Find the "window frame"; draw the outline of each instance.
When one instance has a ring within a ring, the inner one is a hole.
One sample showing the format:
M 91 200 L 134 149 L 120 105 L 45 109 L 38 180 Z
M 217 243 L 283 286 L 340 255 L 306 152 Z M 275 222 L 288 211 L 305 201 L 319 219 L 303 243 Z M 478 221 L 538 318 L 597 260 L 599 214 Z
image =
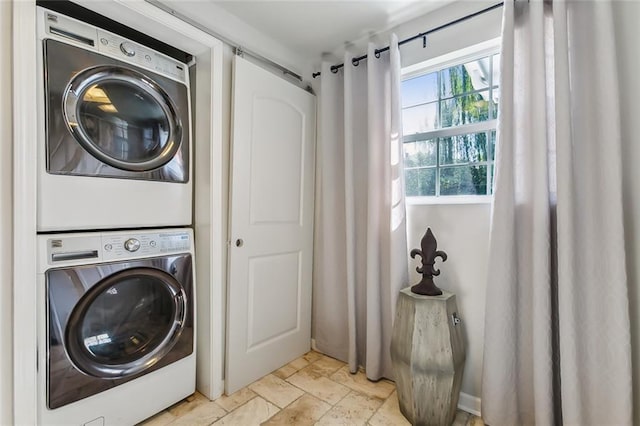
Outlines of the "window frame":
M 490 203 L 493 198 L 493 192 L 489 194 L 461 195 L 440 195 L 440 172 L 443 167 L 440 163 L 440 138 L 450 137 L 483 132 L 497 132 L 497 117 L 486 121 L 435 129 L 425 132 L 402 136 L 403 148 L 405 143 L 421 141 L 436 140 L 436 164 L 432 166 L 416 167 L 420 169 L 435 169 L 436 195 L 422 196 L 410 196 L 405 194 L 406 203 L 411 205 L 430 204 L 481 204 Z M 440 84 L 440 71 L 444 69 L 500 53 L 500 44 L 501 40 L 499 37 L 461 49 L 412 65 L 403 68 L 401 72 L 402 81 L 438 72 L 438 88 Z M 487 167 L 487 188 L 490 188 L 492 177 L 491 168 L 495 163 L 495 157 L 488 139 L 487 148 L 487 161 L 475 162 L 467 164 Z M 492 81 L 489 87 L 453 96 L 443 97 L 438 92 L 438 125 L 440 125 L 440 102 L 447 99 L 488 91 L 491 98 L 494 89 L 500 90 L 499 85 Z M 464 164 L 446 165 L 445 168 L 449 167 L 464 166 Z M 491 117 L 493 106 L 489 103 L 489 113 Z M 493 60 L 491 60 L 491 73 L 493 73 Z M 410 105 L 415 106 L 422 104 Z

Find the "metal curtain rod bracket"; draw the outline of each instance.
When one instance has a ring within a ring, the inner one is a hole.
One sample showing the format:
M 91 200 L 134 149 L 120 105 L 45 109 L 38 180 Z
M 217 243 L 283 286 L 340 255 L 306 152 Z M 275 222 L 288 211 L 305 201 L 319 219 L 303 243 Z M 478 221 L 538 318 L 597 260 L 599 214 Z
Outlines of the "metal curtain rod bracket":
M 430 30 L 423 32 L 411 37 L 398 42 L 398 47 L 417 39 L 422 39 L 423 43 L 423 48 L 425 48 L 427 43 L 427 36 L 433 33 L 475 17 L 503 6 L 503 1 L 494 5 L 444 24 Z M 387 46 L 379 49 L 375 49 L 374 54 L 376 58 L 380 58 L 381 53 L 388 51 L 391 46 Z M 351 61 L 354 66 L 358 66 L 361 60 L 367 59 L 367 54 L 353 58 Z M 333 65 L 329 68 L 333 74 L 337 73 L 339 69 L 344 67 L 344 63 Z M 313 79 L 320 76 L 322 72 L 316 72 L 312 74 Z

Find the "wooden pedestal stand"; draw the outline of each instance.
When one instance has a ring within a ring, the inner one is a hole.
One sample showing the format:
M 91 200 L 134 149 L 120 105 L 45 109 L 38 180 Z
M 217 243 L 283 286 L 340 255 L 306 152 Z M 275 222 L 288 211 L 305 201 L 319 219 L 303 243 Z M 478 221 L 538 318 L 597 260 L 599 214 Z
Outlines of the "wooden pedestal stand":
M 439 296 L 425 296 L 412 293 L 410 288 L 405 288 L 400 292 L 397 304 L 396 316 L 393 328 L 391 344 L 391 357 L 395 375 L 400 411 L 414 426 L 423 425 L 450 426 L 455 419 L 465 359 L 465 350 L 461 325 L 457 315 L 456 299 L 454 294 L 446 292 Z

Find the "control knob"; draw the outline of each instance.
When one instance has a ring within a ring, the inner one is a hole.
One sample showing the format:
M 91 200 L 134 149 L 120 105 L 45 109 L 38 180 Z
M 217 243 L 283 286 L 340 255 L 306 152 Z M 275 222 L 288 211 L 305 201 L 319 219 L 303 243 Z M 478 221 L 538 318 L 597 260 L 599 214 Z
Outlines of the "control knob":
M 131 43 L 125 42 L 124 42 L 120 44 L 120 49 L 126 56 L 131 57 L 135 56 L 136 52 L 134 47 Z
M 138 239 L 134 238 L 130 238 L 125 241 L 124 246 L 125 249 L 130 252 L 134 252 L 137 251 L 140 247 L 140 242 Z

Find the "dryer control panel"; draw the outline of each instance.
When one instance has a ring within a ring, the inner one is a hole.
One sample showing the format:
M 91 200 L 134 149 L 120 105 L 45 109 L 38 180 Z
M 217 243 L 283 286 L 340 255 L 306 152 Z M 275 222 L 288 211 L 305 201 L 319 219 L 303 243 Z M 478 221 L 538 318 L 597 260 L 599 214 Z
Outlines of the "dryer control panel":
M 39 8 L 39 12 L 44 19 L 38 21 L 39 31 L 46 31 L 46 37 L 56 39 L 86 49 L 99 52 L 115 59 L 137 65 L 184 83 L 188 82 L 188 69 L 187 65 L 168 56 L 125 38 L 83 22 L 48 10 Z
M 185 66 L 179 62 L 158 53 L 148 48 L 108 32 L 98 29 L 97 34 L 98 41 L 96 49 L 102 53 L 108 53 L 112 56 L 116 57 L 146 68 L 149 68 L 161 74 L 169 75 L 181 81 L 185 81 Z
M 117 260 L 124 260 L 153 257 L 176 253 L 192 252 L 193 244 L 193 235 L 191 230 L 187 229 L 146 231 L 142 232 L 130 231 L 105 232 L 101 233 L 86 233 L 70 235 L 43 235 L 38 237 L 46 240 L 46 264 L 50 266 L 93 263 Z

